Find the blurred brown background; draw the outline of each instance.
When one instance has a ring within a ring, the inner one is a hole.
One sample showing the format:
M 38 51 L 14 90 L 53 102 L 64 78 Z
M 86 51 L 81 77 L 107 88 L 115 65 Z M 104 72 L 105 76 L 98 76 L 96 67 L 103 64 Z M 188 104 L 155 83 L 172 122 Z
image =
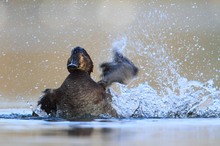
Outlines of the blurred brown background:
M 169 86 L 177 80 L 178 76 L 185 77 L 190 80 L 197 80 L 203 82 L 213 79 L 215 85 L 219 90 L 220 62 L 220 1 L 216 0 L 211 0 L 207 1 L 203 0 L 187 1 L 153 1 L 141 0 L 135 1 L 129 0 L 125 1 L 111 0 L 113 1 L 101 0 L 92 1 L 86 0 L 79 1 L 63 0 L 56 1 L 48 0 L 8 0 L 0 2 L 0 97 L 1 101 L 26 99 L 35 100 L 40 96 L 42 90 L 46 88 L 54 88 L 59 86 L 63 81 L 68 73 L 66 69 L 66 62 L 72 47 L 79 46 L 83 47 L 87 50 L 94 62 L 95 66 L 92 76 L 98 82 L 100 73 L 98 66 L 101 62 L 110 60 L 112 44 L 118 40 L 125 40 L 126 46 L 123 53 L 134 61 L 140 69 L 140 75 L 129 86 L 133 87 L 146 81 L 153 87 L 159 90 L 165 86 Z

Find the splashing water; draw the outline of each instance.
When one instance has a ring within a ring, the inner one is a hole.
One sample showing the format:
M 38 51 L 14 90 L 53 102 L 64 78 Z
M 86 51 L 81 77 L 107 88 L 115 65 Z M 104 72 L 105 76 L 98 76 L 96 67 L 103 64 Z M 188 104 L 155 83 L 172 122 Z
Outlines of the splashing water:
M 123 51 L 125 48 L 127 43 L 127 39 L 128 38 L 124 37 L 118 40 L 113 42 L 112 46 L 114 51 L 124 52 Z
M 144 117 L 167 118 L 175 118 L 198 117 L 220 117 L 220 91 L 214 87 L 214 83 L 212 79 L 204 83 L 199 81 L 189 80 L 178 73 L 178 67 L 175 60 L 170 56 L 170 53 L 167 53 L 164 47 L 159 45 L 155 46 L 150 45 L 146 46 L 141 45 L 144 51 L 148 51 L 148 53 L 144 53 L 151 62 L 154 67 L 154 72 L 159 74 L 155 80 L 156 83 L 159 88 L 156 89 L 149 85 L 148 81 L 145 81 L 137 86 L 138 87 L 129 88 L 126 86 L 117 84 L 120 89 L 120 94 L 113 93 L 113 105 L 121 116 L 126 117 Z M 123 45 L 123 50 L 127 44 L 127 39 L 123 39 L 113 43 L 113 48 L 119 48 Z M 140 67 L 145 73 L 147 76 L 147 72 L 143 69 L 146 67 Z

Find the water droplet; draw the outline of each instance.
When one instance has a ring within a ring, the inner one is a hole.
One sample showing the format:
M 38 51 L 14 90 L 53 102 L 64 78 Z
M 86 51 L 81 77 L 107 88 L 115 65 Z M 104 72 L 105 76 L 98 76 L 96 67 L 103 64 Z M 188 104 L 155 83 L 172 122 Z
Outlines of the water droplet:
M 6 53 L 4 52 L 2 52 L 2 56 L 6 56 Z

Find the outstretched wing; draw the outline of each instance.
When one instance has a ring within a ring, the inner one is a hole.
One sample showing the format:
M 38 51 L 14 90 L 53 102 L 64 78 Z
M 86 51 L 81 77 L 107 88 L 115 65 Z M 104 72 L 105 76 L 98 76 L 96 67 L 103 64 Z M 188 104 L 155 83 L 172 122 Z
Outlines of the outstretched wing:
M 100 84 L 106 88 L 107 87 L 111 85 L 112 83 L 117 82 L 124 84 L 126 84 L 128 80 L 132 79 L 133 78 L 137 75 L 138 71 L 138 69 L 129 59 L 125 57 L 120 53 L 116 51 L 114 51 L 114 57 L 112 62 L 106 62 L 101 64 L 100 67 L 102 69 L 102 73 L 101 75 L 102 79 L 103 80 L 99 81 L 99 85 Z
M 40 106 L 40 109 L 44 111 L 49 115 L 54 115 L 56 112 L 57 108 L 56 103 L 55 94 L 53 89 L 47 89 L 42 92 L 44 93 L 41 98 L 38 102 L 38 106 Z M 33 115 L 37 115 L 37 114 L 34 110 Z

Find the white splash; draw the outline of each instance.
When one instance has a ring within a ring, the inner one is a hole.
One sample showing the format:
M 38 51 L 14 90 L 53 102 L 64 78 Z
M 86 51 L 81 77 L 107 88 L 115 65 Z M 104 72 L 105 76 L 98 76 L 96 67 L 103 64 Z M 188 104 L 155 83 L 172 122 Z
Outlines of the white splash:
M 125 48 L 127 44 L 127 37 L 124 37 L 120 39 L 113 42 L 112 47 L 113 47 L 113 51 L 116 51 L 123 52 L 123 51 Z
M 209 82 L 203 83 L 196 81 L 187 81 L 187 79 L 182 77 L 178 80 L 180 80 L 179 85 L 181 93 L 178 96 L 175 92 L 171 92 L 167 95 L 163 97 L 158 95 L 157 91 L 150 86 L 146 83 L 141 84 L 137 87 L 133 88 L 128 88 L 124 86 L 121 87 L 121 94 L 114 96 L 113 100 L 113 104 L 116 109 L 121 116 L 126 117 L 144 117 L 175 118 L 198 117 L 220 117 L 220 91 L 216 90 L 213 86 L 210 86 Z
M 158 46 L 155 50 L 151 50 L 148 54 L 148 59 L 151 59 L 151 63 L 156 66 L 156 70 L 160 72 L 160 78 L 156 78 L 155 81 L 159 84 L 160 90 L 154 88 L 147 83 L 147 81 L 133 88 L 129 88 L 123 85 L 117 84 L 118 88 L 120 89 L 120 93 L 114 93 L 112 90 L 113 98 L 113 106 L 122 117 L 145 117 L 168 118 L 175 118 L 198 117 L 220 117 L 220 91 L 214 87 L 214 83 L 212 79 L 206 82 L 201 82 L 193 80 L 189 80 L 178 73 L 178 68 L 175 63 L 175 61 L 168 54 L 163 47 Z M 121 47 L 125 48 L 127 40 L 122 39 L 121 41 L 113 43 L 116 49 Z M 121 46 L 117 45 L 120 44 Z

